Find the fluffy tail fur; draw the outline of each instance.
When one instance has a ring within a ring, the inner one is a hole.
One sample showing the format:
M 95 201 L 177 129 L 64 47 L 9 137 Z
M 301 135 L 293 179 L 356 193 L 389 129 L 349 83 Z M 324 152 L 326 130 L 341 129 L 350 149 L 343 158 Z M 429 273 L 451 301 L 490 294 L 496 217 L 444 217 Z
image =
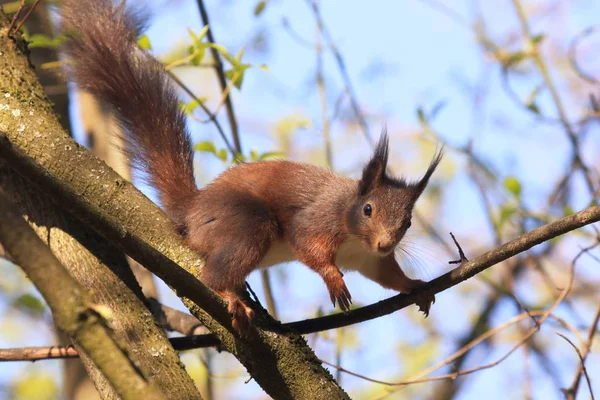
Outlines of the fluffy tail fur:
M 193 155 L 191 143 L 184 116 L 177 103 L 177 95 L 161 63 L 139 49 L 136 38 L 143 25 L 143 19 L 124 7 L 124 0 L 117 5 L 111 0 L 63 0 L 61 31 L 71 38 L 64 47 L 65 54 L 71 59 L 68 74 L 80 88 L 94 95 L 101 104 L 113 111 L 123 130 L 132 166 L 147 173 L 150 184 L 158 190 L 163 207 L 178 228 L 185 228 L 185 218 L 190 198 L 197 192 L 193 172 Z

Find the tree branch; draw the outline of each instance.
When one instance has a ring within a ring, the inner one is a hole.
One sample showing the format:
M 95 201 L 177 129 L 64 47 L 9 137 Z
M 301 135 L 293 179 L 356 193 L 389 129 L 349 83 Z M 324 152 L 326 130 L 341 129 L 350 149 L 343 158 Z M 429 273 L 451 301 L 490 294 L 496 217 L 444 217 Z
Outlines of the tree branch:
M 302 334 L 308 334 L 346 326 L 377 318 L 386 315 L 415 303 L 424 295 L 437 294 L 470 278 L 488 268 L 548 240 L 600 220 L 600 206 L 594 206 L 533 230 L 514 239 L 501 246 L 478 257 L 435 279 L 408 295 L 400 294 L 374 304 L 350 311 L 312 319 L 283 324 L 282 328 Z M 171 339 L 173 346 L 178 350 L 185 350 L 219 345 L 219 339 L 211 334 L 201 335 Z
M 163 399 L 164 397 L 155 387 L 151 386 L 134 363 L 112 338 L 112 334 L 97 306 L 87 291 L 75 281 L 19 214 L 13 210 L 13 206 L 0 191 L 0 216 L 2 220 L 0 227 L 0 240 L 6 250 L 20 266 L 40 292 L 50 307 L 57 327 L 78 342 L 98 367 L 123 399 L 137 399 L 141 397 L 151 399 Z M 55 290 L 58 286 L 62 290 Z

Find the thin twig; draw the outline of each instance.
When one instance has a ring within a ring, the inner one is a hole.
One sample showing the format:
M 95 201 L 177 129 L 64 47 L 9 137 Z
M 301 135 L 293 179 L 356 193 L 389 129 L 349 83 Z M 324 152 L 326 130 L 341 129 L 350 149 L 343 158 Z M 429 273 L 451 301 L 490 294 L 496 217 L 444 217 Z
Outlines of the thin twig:
M 550 93 L 558 113 L 561 122 L 570 141 L 573 149 L 574 158 L 577 162 L 578 167 L 582 170 L 589 192 L 594 193 L 595 189 L 594 180 L 589 169 L 582 159 L 580 154 L 579 141 L 577 136 L 568 120 L 561 98 L 555 85 L 552 79 L 547 64 L 536 47 L 532 54 L 532 58 L 541 74 L 545 84 Z M 526 14 L 521 4 L 520 0 L 513 0 L 513 4 L 517 14 L 520 23 L 523 36 L 530 43 L 534 43 L 531 35 Z
M 232 102 L 228 92 L 225 96 L 225 102 L 227 113 L 235 148 L 241 153 L 241 145 L 239 135 L 237 122 L 234 111 Z M 216 48 L 212 47 L 210 49 L 215 65 L 215 69 L 222 92 L 225 92 L 227 85 L 225 77 L 223 65 L 219 53 Z M 216 44 L 207 12 L 203 0 L 197 0 L 197 2 L 203 25 L 208 26 L 207 35 L 208 42 Z
M 589 328 L 588 333 L 587 340 L 584 344 L 584 351 L 583 355 L 579 354 L 581 358 L 581 363 L 579 364 L 578 369 L 571 385 L 566 391 L 566 393 L 571 395 L 574 399 L 578 388 L 582 373 L 585 374 L 586 378 L 588 381 L 588 385 L 590 385 L 589 378 L 585 369 L 584 363 L 591 349 L 592 342 L 597 331 L 599 320 L 600 322 L 600 306 L 596 312 L 596 313 L 592 323 Z M 590 393 L 593 400 L 594 397 L 591 386 L 589 386 Z
M 203 102 L 199 100 L 196 96 L 172 71 L 168 71 L 170 76 L 177 84 L 180 88 L 186 92 L 191 98 L 197 102 L 209 118 L 208 122 L 212 121 L 224 142 L 227 148 L 231 154 L 235 154 L 235 150 L 232 146 L 225 134 L 215 114 L 214 114 L 205 106 Z
M 10 37 L 11 32 L 21 12 L 25 6 L 26 0 L 21 0 L 21 2 L 20 6 L 17 10 L 13 17 L 9 26 L 8 25 L 7 34 L 6 32 L 7 37 Z
M 16 29 L 16 31 L 20 31 L 21 28 L 30 15 L 38 4 L 40 0 L 35 0 L 34 4 L 32 6 L 28 11 L 24 17 L 20 22 Z
M 575 351 L 580 360 L 580 366 L 583 373 L 586 379 L 588 386 L 590 392 L 591 400 L 594 400 L 594 396 L 589 376 L 588 375 L 587 370 L 585 366 L 585 360 L 583 356 L 580 351 L 574 343 L 564 335 L 558 332 L 555 333 L 561 337 L 571 345 Z M 566 395 L 567 399 L 573 399 L 577 396 L 575 394 L 577 390 L 576 387 L 572 392 L 570 390 L 574 388 L 571 388 L 563 390 Z
M 569 61 L 572 67 L 579 76 L 583 79 L 590 83 L 595 84 L 600 84 L 600 80 L 590 75 L 584 71 L 580 66 L 577 60 L 577 50 L 579 45 L 583 40 L 591 35 L 596 32 L 600 31 L 600 26 L 593 26 L 585 29 L 574 37 L 569 45 L 568 56 Z
M 330 123 L 328 116 L 327 105 L 327 97 L 324 79 L 323 64 L 323 50 L 322 46 L 323 36 L 323 27 L 320 20 L 317 20 L 317 39 L 315 44 L 316 62 L 316 80 L 318 92 L 321 104 L 322 128 L 325 144 L 326 161 L 329 168 L 333 169 L 333 155 L 331 142 Z M 314 8 L 318 7 L 317 1 L 313 0 L 313 6 Z
M 457 260 L 451 261 L 449 261 L 449 264 L 460 264 L 464 262 L 468 262 L 469 261 L 465 255 L 462 248 L 455 237 L 451 231 L 450 233 L 449 233 L 457 248 L 459 253 L 459 257 L 461 257 Z
M 366 119 L 360 107 L 350 78 L 348 74 L 345 62 L 339 50 L 332 39 L 331 35 L 323 21 L 318 5 L 314 2 L 307 0 L 312 10 L 318 25 L 320 26 L 323 36 L 327 42 L 329 48 L 333 55 L 345 85 L 350 101 L 351 106 L 356 117 L 362 129 L 364 135 L 369 144 L 373 145 L 374 142 L 371 136 Z

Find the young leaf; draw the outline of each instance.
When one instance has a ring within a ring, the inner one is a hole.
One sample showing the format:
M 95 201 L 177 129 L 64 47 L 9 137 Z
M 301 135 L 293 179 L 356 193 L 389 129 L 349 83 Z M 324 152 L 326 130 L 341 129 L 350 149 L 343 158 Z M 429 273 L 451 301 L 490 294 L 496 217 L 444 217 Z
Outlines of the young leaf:
M 45 306 L 43 302 L 35 296 L 31 294 L 24 294 L 19 297 L 12 302 L 12 307 L 16 308 L 31 315 L 35 315 L 37 316 L 42 315 L 45 309 Z
M 241 162 L 245 162 L 247 160 L 246 156 L 245 156 L 241 153 L 236 151 L 235 154 L 234 161 Z
M 205 96 L 200 98 L 191 100 L 189 103 L 184 103 L 182 104 L 182 108 L 183 112 L 187 115 L 191 115 L 198 106 L 206 100 Z
M 213 142 L 207 141 L 202 141 L 204 142 L 197 143 L 194 147 L 195 151 L 206 152 L 211 153 L 217 155 L 217 151 L 215 146 Z
M 528 96 L 525 102 L 526 107 L 530 110 L 536 114 L 540 114 L 540 110 L 535 101 L 535 100 L 537 96 L 540 92 L 542 90 L 543 86 L 540 85 L 535 88 Z
M 245 51 L 245 47 L 242 47 L 238 52 L 235 57 L 237 62 L 240 63 L 241 63 L 241 59 Z
M 259 16 L 264 10 L 266 6 L 266 1 L 263 0 L 256 4 L 254 11 L 254 16 Z
M 216 156 L 224 162 L 226 162 L 228 158 L 228 154 L 226 149 L 222 149 L 215 153 Z
M 276 159 L 280 159 L 285 158 L 285 154 L 282 152 L 265 152 L 258 157 L 258 160 Z
M 504 184 L 505 188 L 518 198 L 521 194 L 522 188 L 521 184 L 518 179 L 513 176 L 510 176 L 505 179 Z
M 140 47 L 145 50 L 151 50 L 152 48 L 150 40 L 148 36 L 148 35 L 145 34 L 140 37 L 139 38 L 137 42 L 139 47 Z

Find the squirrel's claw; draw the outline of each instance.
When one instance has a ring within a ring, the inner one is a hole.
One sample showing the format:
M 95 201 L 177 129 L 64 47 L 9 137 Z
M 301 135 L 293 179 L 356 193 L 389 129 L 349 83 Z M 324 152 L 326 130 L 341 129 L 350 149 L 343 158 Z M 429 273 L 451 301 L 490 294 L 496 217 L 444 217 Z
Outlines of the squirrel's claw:
M 352 300 L 351 295 L 340 273 L 336 278 L 332 279 L 327 279 L 325 283 L 326 283 L 330 296 L 333 306 L 335 307 L 337 303 L 342 311 L 346 312 L 350 310 L 350 304 L 352 304 Z
M 228 312 L 231 316 L 232 320 L 232 326 L 235 331 L 242 336 L 244 336 L 248 334 L 254 315 L 254 311 L 249 307 L 235 294 L 227 292 L 220 292 L 219 294 L 224 298 L 227 303 L 228 308 Z
M 431 307 L 435 302 L 435 295 L 424 295 L 422 296 L 418 296 L 420 297 L 415 303 L 418 307 L 421 312 L 425 315 L 425 318 L 427 318 L 429 314 Z

